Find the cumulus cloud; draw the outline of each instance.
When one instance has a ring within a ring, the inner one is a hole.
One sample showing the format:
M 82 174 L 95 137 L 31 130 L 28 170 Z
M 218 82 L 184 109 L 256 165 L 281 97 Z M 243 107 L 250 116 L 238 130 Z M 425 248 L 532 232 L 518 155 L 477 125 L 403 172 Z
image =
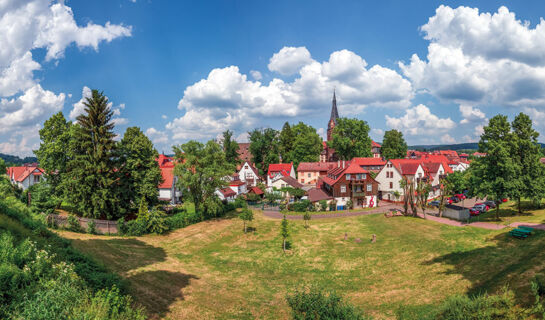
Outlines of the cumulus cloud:
M 253 70 L 251 70 L 250 72 L 250 76 L 251 75 L 253 79 L 258 81 L 262 79 L 262 75 L 259 71 Z
M 418 136 L 431 135 L 436 136 L 449 130 L 455 127 L 455 122 L 448 118 L 440 118 L 432 113 L 428 107 L 422 104 L 406 110 L 406 112 L 404 116 L 397 118 L 386 115 L 386 123 L 388 127 L 399 130 L 406 134 L 413 136 Z
M 441 142 L 444 143 L 449 144 L 453 144 L 457 142 L 455 138 L 448 134 L 444 134 L 441 138 Z
M 164 132 L 151 127 L 146 130 L 145 133 L 152 141 L 155 144 L 164 144 L 168 142 L 168 137 L 166 133 Z
M 85 103 L 89 97 L 90 99 L 92 95 L 92 91 L 89 87 L 85 86 L 82 89 L 82 96 L 80 100 L 73 104 L 73 107 L 69 114 L 69 119 L 75 120 L 77 117 L 85 112 Z M 114 107 L 113 102 L 109 100 L 108 107 L 113 111 L 113 116 L 112 120 L 116 126 L 119 126 L 127 124 L 130 121 L 126 118 L 121 117 L 121 112 L 126 108 L 124 103 L 119 104 L 119 105 Z
M 310 52 L 304 47 L 283 47 L 280 51 L 274 54 L 271 58 L 268 66 L 269 70 L 278 72 L 282 75 L 291 75 L 296 73 L 304 66 L 309 64 L 314 61 L 311 57 Z
M 176 140 L 212 138 L 226 129 L 234 129 L 239 132 L 249 130 L 264 117 L 276 117 L 283 118 L 314 114 L 318 112 L 329 112 L 332 90 L 336 88 L 340 111 L 347 115 L 356 115 L 369 106 L 394 107 L 401 108 L 409 106 L 414 93 L 410 82 L 393 70 L 376 65 L 369 68 L 364 60 L 356 54 L 347 50 L 332 52 L 328 61 L 320 62 L 312 60 L 301 67 L 296 78 L 290 83 L 276 77 L 267 84 L 256 81 L 252 81 L 235 66 L 213 69 L 206 78 L 186 88 L 183 96 L 178 105 L 179 109 L 185 111 L 184 115 L 169 122 L 166 127 Z M 281 52 L 287 51 L 282 48 L 271 60 Z
M 426 91 L 443 100 L 452 101 L 464 104 L 488 104 L 519 107 L 528 106 L 545 107 L 545 23 L 542 19 L 533 29 L 528 23 L 516 19 L 515 14 L 504 7 L 500 7 L 496 13 L 480 13 L 476 8 L 460 7 L 455 9 L 442 5 L 421 29 L 425 34 L 424 39 L 431 41 L 428 47 L 427 62 L 414 53 L 408 65 L 400 61 L 399 65 L 403 72 L 412 82 L 416 89 Z
M 486 120 L 486 116 L 485 115 L 480 109 L 467 105 L 460 105 L 459 109 L 463 118 L 460 122 L 461 124 L 465 124 L 473 122 L 481 122 Z
M 0 140 L 6 141 L 0 146 L 0 150 L 11 150 L 13 144 L 18 143 L 18 150 L 23 150 L 29 154 L 31 150 L 30 146 L 36 146 L 39 126 L 52 114 L 62 109 L 65 99 L 65 93 L 56 94 L 50 91 L 43 89 L 34 76 L 34 71 L 41 69 L 41 64 L 35 60 L 32 54 L 32 50 L 39 49 L 45 49 L 45 61 L 57 60 L 63 57 L 65 49 L 70 45 L 74 44 L 81 49 L 88 47 L 98 50 L 100 42 L 109 42 L 116 38 L 130 36 L 132 27 L 107 23 L 103 26 L 90 22 L 83 26 L 77 25 L 71 8 L 62 1 L 54 2 L 47 0 L 9 0 L 0 2 L 0 132 L 10 132 L 0 135 Z M 18 132 L 24 132 L 24 138 L 14 138 Z

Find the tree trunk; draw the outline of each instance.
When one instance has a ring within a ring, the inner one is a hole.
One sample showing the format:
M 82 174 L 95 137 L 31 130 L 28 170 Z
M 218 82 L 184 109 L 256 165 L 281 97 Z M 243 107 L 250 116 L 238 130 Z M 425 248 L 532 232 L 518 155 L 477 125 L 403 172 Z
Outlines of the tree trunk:
M 244 220 L 244 233 L 246 233 L 247 232 L 246 223 Z
M 495 215 L 496 221 L 497 221 L 501 220 L 499 218 L 499 216 L 500 202 L 497 202 L 496 210 L 495 211 Z
M 518 213 L 520 214 L 522 213 L 521 202 L 521 196 L 519 196 L 517 200 L 518 204 Z
M 284 237 L 283 242 L 283 251 L 285 254 L 286 248 L 286 240 Z

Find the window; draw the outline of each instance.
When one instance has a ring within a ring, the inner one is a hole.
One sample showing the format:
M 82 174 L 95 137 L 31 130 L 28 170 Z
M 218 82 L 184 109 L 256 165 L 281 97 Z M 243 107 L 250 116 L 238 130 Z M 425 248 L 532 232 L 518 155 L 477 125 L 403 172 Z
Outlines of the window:
M 372 184 L 367 184 L 367 190 L 368 192 L 372 192 Z
M 346 185 L 341 185 L 340 187 L 340 191 L 341 193 L 345 193 L 346 191 Z
M 361 176 L 363 177 L 361 179 L 365 180 L 366 178 L 366 174 L 362 174 Z
M 34 182 L 36 183 L 40 181 L 40 176 L 36 175 L 34 177 Z
M 390 182 L 390 189 L 393 189 L 393 182 Z
M 245 165 L 244 169 L 245 167 L 246 171 L 248 169 L 248 165 Z
M 311 173 L 308 173 L 307 177 L 310 178 L 311 177 Z
M 346 180 L 351 180 L 351 174 L 346 174 Z
M 420 178 L 422 178 L 422 173 L 419 173 L 418 176 Z
M 303 179 L 301 179 L 301 183 L 305 183 L 305 180 Z

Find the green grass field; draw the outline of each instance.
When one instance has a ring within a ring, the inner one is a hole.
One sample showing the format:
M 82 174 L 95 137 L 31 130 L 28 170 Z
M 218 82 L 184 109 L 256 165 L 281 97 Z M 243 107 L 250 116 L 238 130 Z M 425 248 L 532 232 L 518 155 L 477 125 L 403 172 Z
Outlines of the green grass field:
M 405 217 L 387 218 L 380 214 L 336 219 L 312 220 L 309 230 L 303 227 L 303 221 L 290 221 L 292 249 L 283 255 L 279 233 L 280 221 L 264 218 L 260 212 L 256 212 L 256 219 L 250 224 L 256 230 L 245 235 L 242 230 L 242 221 L 234 217 L 204 222 L 161 236 L 154 235 L 132 238 L 87 235 L 61 231 L 61 235 L 72 240 L 75 247 L 99 260 L 112 270 L 128 279 L 131 293 L 139 303 L 145 306 L 153 318 L 186 319 L 284 319 L 290 316 L 284 295 L 297 285 L 314 284 L 342 293 L 350 301 L 378 319 L 392 319 L 400 307 L 417 310 L 424 310 L 438 304 L 448 296 L 459 293 L 497 292 L 507 283 L 523 303 L 529 301 L 529 280 L 545 270 L 545 233 L 538 232 L 526 241 L 510 238 L 505 231 L 492 231 L 469 227 L 451 227 L 424 220 Z M 377 234 L 377 243 L 370 243 L 372 234 Z M 349 239 L 343 240 L 346 232 Z

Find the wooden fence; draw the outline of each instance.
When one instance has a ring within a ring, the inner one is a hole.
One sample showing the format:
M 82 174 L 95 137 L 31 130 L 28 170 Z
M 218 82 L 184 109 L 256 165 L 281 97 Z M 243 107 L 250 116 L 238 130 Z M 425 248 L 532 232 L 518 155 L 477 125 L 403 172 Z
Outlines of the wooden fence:
M 117 227 L 117 222 L 115 221 L 104 220 L 83 218 L 79 217 L 75 217 L 77 218 L 81 227 L 85 231 L 87 230 L 88 224 L 91 220 L 95 222 L 96 229 L 98 233 L 103 234 L 115 234 L 118 232 Z M 50 214 L 49 218 L 54 220 L 56 224 L 60 227 L 68 227 L 68 216 L 55 214 Z

